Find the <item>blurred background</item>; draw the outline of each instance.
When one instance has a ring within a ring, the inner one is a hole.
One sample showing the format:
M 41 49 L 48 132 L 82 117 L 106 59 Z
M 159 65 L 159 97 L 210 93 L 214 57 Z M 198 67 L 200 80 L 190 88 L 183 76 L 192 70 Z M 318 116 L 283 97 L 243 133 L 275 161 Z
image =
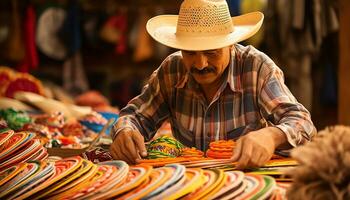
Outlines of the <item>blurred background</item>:
M 1 95 L 11 97 L 12 90 L 27 88 L 28 84 L 18 83 L 10 88 L 3 83 L 1 73 L 9 69 L 31 75 L 42 84 L 44 95 L 63 101 L 73 102 L 91 106 L 86 99 L 100 98 L 109 105 L 95 110 L 112 110 L 117 112 L 134 96 L 138 94 L 151 72 L 157 68 L 168 54 L 175 51 L 157 43 L 146 33 L 145 26 L 147 20 L 158 14 L 177 14 L 182 1 L 178 0 L 79 0 L 1 0 L 0 5 L 0 66 L 7 66 L 0 71 Z M 326 126 L 337 124 L 350 124 L 350 93 L 348 88 L 350 84 L 348 66 L 350 54 L 350 15 L 350 4 L 347 0 L 227 0 L 232 16 L 258 10 L 265 14 L 264 25 L 257 35 L 241 44 L 250 44 L 269 55 L 284 72 L 286 83 L 299 101 L 310 110 L 314 123 L 319 130 Z

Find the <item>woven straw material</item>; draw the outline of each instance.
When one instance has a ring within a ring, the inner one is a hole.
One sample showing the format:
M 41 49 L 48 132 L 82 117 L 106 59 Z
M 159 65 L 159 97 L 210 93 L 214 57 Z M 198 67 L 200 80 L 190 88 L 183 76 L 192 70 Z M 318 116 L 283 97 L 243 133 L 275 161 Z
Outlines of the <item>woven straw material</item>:
M 179 15 L 162 15 L 154 17 L 148 21 L 146 27 L 149 34 L 157 41 L 167 46 L 178 49 L 195 51 L 215 49 L 225 47 L 244 40 L 255 34 L 261 26 L 264 17 L 262 13 L 258 12 L 254 12 L 234 17 L 230 17 L 229 9 L 226 0 L 184 0 L 180 8 Z
M 222 0 L 214 1 L 205 1 L 208 3 L 205 5 L 199 0 L 188 0 L 183 2 L 179 14 L 176 35 L 199 36 L 197 35 L 206 36 L 213 36 L 217 35 L 228 34 L 232 32 L 234 28 L 226 1 Z

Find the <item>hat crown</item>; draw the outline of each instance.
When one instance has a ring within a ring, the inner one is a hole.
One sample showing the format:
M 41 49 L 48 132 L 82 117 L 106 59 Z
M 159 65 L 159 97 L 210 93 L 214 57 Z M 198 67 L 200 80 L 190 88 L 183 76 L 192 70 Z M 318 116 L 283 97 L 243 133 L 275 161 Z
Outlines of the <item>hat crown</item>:
M 226 0 L 185 0 L 181 5 L 177 24 L 176 35 L 189 36 L 196 36 L 198 37 L 203 36 L 207 36 L 224 35 L 233 32 L 234 27 Z

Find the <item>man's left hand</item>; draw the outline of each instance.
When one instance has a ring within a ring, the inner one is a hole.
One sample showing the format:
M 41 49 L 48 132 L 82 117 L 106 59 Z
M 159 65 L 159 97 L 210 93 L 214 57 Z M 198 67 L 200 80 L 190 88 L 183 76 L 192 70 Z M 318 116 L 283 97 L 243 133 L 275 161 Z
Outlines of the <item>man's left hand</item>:
M 237 161 L 237 168 L 242 169 L 248 167 L 259 167 L 265 164 L 269 160 L 270 160 L 273 154 L 275 149 L 282 144 L 286 143 L 287 139 L 284 133 L 279 129 L 275 127 L 269 127 L 254 131 L 253 131 L 242 137 L 238 140 L 234 151 L 232 159 Z

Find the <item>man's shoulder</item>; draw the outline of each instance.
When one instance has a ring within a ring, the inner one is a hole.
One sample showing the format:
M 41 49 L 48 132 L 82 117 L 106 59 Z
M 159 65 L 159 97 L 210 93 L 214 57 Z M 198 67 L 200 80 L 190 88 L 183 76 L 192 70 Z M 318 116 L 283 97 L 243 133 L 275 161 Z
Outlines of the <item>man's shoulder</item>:
M 273 63 L 272 59 L 266 54 L 263 52 L 254 47 L 255 46 L 249 45 L 245 46 L 240 44 L 235 44 L 236 53 L 237 53 L 239 57 L 243 60 L 249 59 L 253 59 L 258 62 L 271 63 Z
M 167 56 L 162 63 L 160 67 L 160 68 L 163 72 L 169 74 L 167 73 L 175 74 L 173 73 L 180 74 L 184 73 L 183 61 L 182 56 L 180 51 L 177 51 Z
M 236 56 L 241 64 L 243 68 L 243 71 L 265 71 L 262 73 L 268 73 L 274 70 L 279 70 L 279 68 L 275 63 L 268 55 L 251 45 L 244 46 L 239 44 L 235 44 Z
M 177 51 L 167 56 L 164 60 L 160 66 L 156 71 L 160 80 L 164 81 L 164 85 L 168 87 L 172 87 L 178 83 L 179 81 L 183 80 L 186 75 L 186 71 L 183 62 L 182 56 L 180 51 Z

